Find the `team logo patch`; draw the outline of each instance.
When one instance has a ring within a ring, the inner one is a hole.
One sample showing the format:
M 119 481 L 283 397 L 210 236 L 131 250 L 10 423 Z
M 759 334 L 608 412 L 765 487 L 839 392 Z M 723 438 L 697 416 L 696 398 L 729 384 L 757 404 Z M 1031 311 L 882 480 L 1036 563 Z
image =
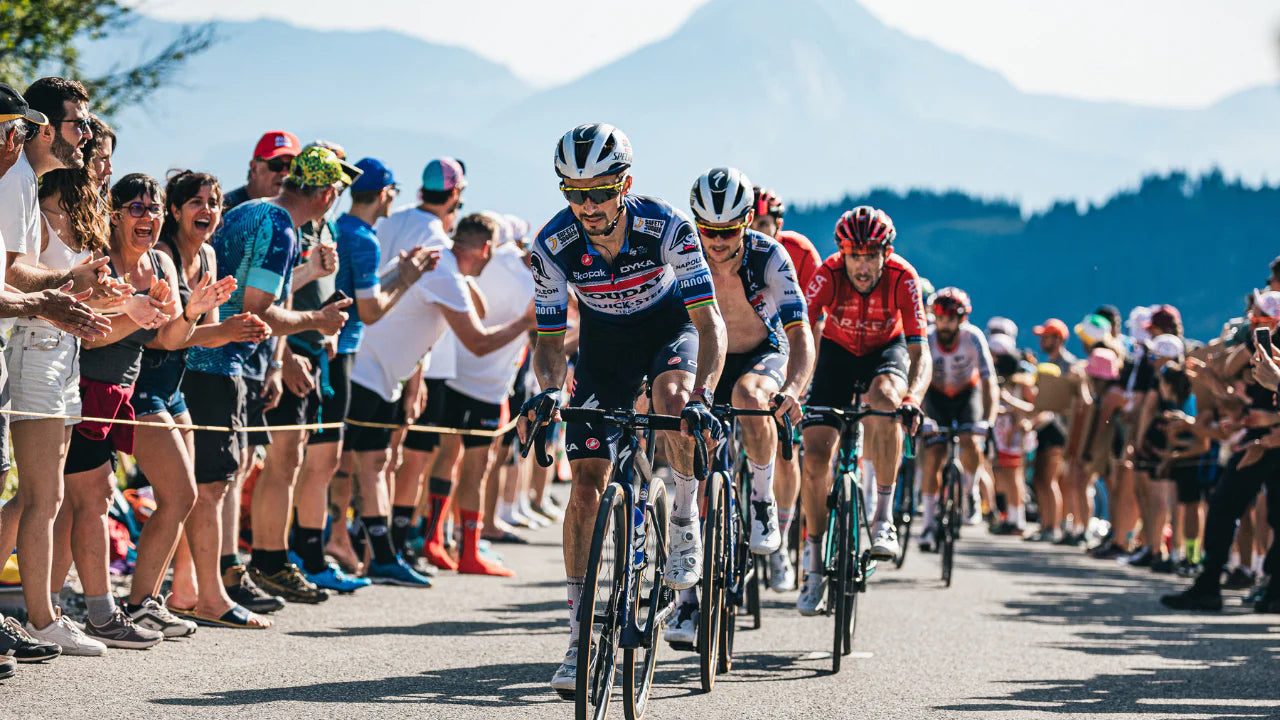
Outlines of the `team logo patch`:
M 590 438 L 586 440 L 585 445 L 589 450 L 596 450 L 601 446 L 598 440 L 594 438 Z
M 587 266 L 592 265 L 593 261 L 589 253 L 584 253 L 581 257 L 580 261 L 582 265 Z
M 678 356 L 669 359 L 668 364 L 673 366 L 678 364 L 681 362 L 681 358 Z
M 570 225 L 570 226 L 546 238 L 545 243 L 549 251 L 554 254 L 558 253 L 580 237 L 576 226 Z
M 766 366 L 762 363 L 758 363 L 754 365 L 753 369 L 757 371 L 761 371 L 765 370 Z
M 655 218 L 644 218 L 638 217 L 633 220 L 632 230 L 656 237 L 661 237 L 666 223 L 665 219 Z

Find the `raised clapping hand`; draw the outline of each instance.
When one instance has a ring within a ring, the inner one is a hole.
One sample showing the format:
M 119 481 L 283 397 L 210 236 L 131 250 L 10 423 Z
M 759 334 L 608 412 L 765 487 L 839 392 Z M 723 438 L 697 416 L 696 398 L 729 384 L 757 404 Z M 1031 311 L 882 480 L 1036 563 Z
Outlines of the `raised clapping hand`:
M 259 343 L 271 336 L 270 326 L 253 313 L 241 313 L 227 318 L 220 323 L 225 334 L 230 342 Z
M 429 249 L 423 246 L 418 246 L 412 249 L 401 251 L 399 257 L 400 274 L 405 278 L 405 284 L 409 285 L 416 281 L 426 272 L 433 270 L 438 263 L 440 256 L 440 250 L 436 248 Z
M 170 290 L 167 282 L 157 277 L 153 282 L 150 290 L 147 294 L 130 296 L 122 306 L 123 311 L 143 329 L 157 329 L 169 321 L 176 312 L 176 303 L 169 299 Z
M 205 273 L 197 282 L 193 288 L 186 310 L 188 317 L 197 318 L 225 303 L 236 288 L 236 279 L 232 276 L 227 276 L 215 281 L 211 273 Z
M 88 289 L 76 294 L 69 294 L 73 283 L 69 281 L 62 288 L 45 290 L 39 293 L 40 299 L 37 315 L 64 331 L 70 333 L 83 340 L 95 340 L 104 337 L 110 330 L 111 325 L 109 320 L 95 312 L 85 302 L 93 291 Z

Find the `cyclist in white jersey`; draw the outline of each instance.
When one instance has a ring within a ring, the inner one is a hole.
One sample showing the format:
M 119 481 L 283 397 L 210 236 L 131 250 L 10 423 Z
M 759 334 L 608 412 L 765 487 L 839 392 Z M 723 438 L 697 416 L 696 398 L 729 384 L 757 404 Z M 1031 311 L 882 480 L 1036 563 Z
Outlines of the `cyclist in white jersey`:
M 959 288 L 947 287 L 937 292 L 931 305 L 936 321 L 928 336 L 933 363 L 932 383 L 925 394 L 923 409 L 928 418 L 925 429 L 947 430 L 955 422 L 958 426 L 965 496 L 971 491 L 973 479 L 980 466 L 983 439 L 998 410 L 996 376 L 993 362 L 984 334 L 966 320 L 972 311 L 969 295 Z M 945 459 L 946 448 L 939 437 L 927 442 L 922 471 L 922 518 L 925 529 L 921 536 L 920 549 L 927 552 L 935 550 L 934 528 L 940 481 L 940 469 Z

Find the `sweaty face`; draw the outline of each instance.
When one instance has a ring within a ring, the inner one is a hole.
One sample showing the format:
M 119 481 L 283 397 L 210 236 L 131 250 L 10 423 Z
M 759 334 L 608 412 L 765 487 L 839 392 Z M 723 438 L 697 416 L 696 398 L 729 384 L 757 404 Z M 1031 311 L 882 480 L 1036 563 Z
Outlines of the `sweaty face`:
M 179 231 L 189 238 L 197 238 L 207 243 L 212 237 L 220 221 L 222 205 L 220 195 L 209 185 L 203 185 L 195 196 L 189 199 L 180 207 L 174 209 L 174 220 L 178 223 Z
M 877 250 L 876 252 L 867 254 L 844 254 L 844 262 L 847 275 L 857 291 L 861 293 L 866 293 L 871 291 L 879 281 L 883 270 L 886 258 L 883 250 Z
M 756 231 L 767 235 L 771 237 L 775 237 L 780 229 L 780 225 L 772 215 L 763 215 L 755 218 L 752 223 L 751 228 Z
M 599 236 L 607 234 L 613 221 L 618 217 L 623 205 L 623 197 L 631 186 L 632 178 L 627 176 L 619 193 L 613 198 L 597 203 L 588 198 L 581 203 L 569 202 L 569 206 L 574 215 L 583 226 L 588 235 Z M 584 179 L 566 179 L 562 182 L 567 188 L 589 188 L 613 185 L 620 181 L 620 175 Z
M 953 345 L 956 339 L 960 325 L 962 321 L 958 316 L 949 314 L 936 315 L 936 334 L 939 341 L 945 346 L 949 347 Z

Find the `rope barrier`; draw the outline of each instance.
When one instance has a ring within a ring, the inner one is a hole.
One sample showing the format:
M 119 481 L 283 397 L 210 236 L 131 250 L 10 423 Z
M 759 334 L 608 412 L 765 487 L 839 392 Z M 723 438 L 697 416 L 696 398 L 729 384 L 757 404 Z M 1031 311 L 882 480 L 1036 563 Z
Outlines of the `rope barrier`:
M 463 429 L 433 426 L 378 423 L 349 419 L 345 422 L 336 422 L 267 426 L 247 426 L 237 429 L 221 426 L 215 426 L 106 418 L 9 410 L 0 410 L 1 415 L 46 419 L 73 420 L 77 422 L 91 422 L 171 429 L 229 433 L 234 432 L 274 431 L 304 431 L 337 429 L 345 426 L 397 430 L 405 429 L 411 432 L 430 432 L 445 435 L 492 437 L 504 435 L 516 426 L 518 418 L 495 430 Z

